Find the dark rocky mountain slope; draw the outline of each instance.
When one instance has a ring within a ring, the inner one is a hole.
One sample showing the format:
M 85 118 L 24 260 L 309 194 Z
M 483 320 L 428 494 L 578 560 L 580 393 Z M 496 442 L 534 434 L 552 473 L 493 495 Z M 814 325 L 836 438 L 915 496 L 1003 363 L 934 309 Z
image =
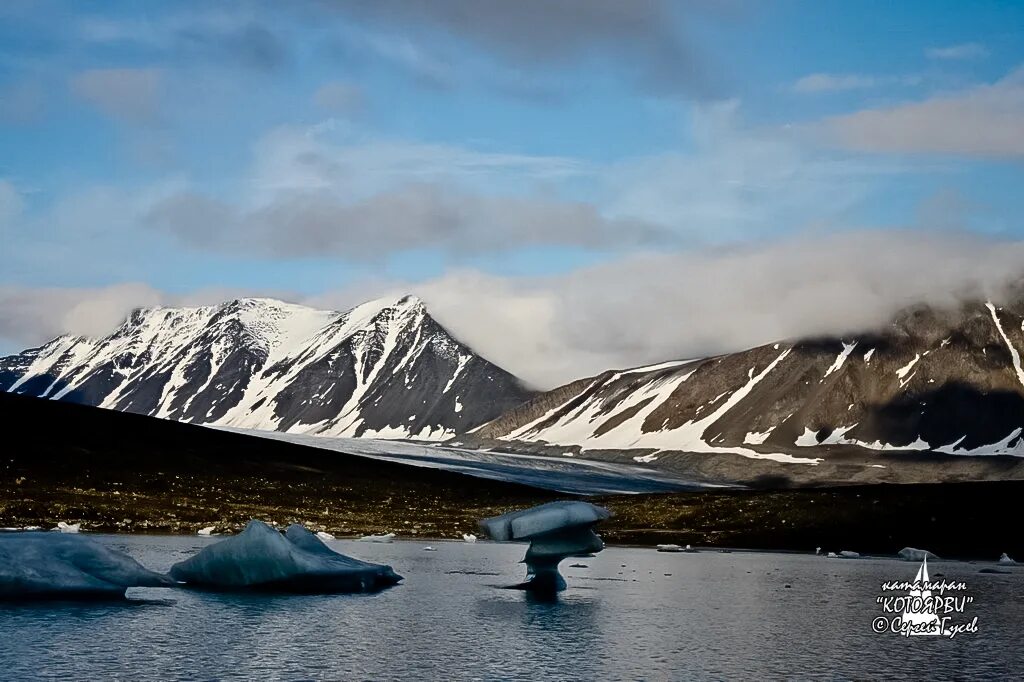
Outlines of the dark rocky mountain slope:
M 533 395 L 518 379 L 459 342 L 431 317 L 420 300 L 407 296 L 395 302 L 371 301 L 343 313 L 316 310 L 269 299 L 239 299 L 219 306 L 138 310 L 105 339 L 62 336 L 41 347 L 0 359 L 0 390 L 73 402 L 189 422 L 340 436 L 376 436 L 438 440 L 480 425 Z

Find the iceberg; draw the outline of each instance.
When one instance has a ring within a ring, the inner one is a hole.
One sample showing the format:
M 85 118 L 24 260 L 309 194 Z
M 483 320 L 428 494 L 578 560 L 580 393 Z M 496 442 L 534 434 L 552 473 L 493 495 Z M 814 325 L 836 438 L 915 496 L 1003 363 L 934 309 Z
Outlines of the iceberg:
M 317 537 L 323 541 L 334 540 L 336 539 L 334 535 L 325 531 L 318 531 L 316 534 Z
M 175 583 L 168 577 L 148 570 L 128 555 L 78 535 L 41 532 L 0 533 L 0 601 L 53 600 L 57 599 L 84 600 L 124 599 L 127 587 L 169 587 Z
M 905 547 L 898 552 L 898 557 L 903 560 L 919 562 L 926 559 L 931 560 L 941 560 L 938 556 L 933 553 L 926 550 L 918 549 L 910 547 Z
M 1014 565 L 1017 563 L 1013 558 L 1009 557 L 1007 553 L 1002 553 L 1002 554 L 998 561 L 999 564 L 1010 565 Z
M 242 533 L 204 548 L 197 555 L 171 566 L 170 577 L 190 585 L 223 590 L 258 590 L 303 593 L 339 593 L 376 591 L 397 584 L 402 578 L 389 566 L 364 562 L 338 553 L 329 548 L 314 534 L 296 523 L 288 527 L 284 535 L 263 522 L 252 520 Z
M 394 532 L 381 535 L 368 535 L 358 538 L 358 541 L 363 542 L 386 543 L 392 543 L 395 537 Z
M 475 543 L 478 539 L 476 535 L 471 533 L 469 534 L 463 534 L 463 538 L 464 542 L 469 543 Z
M 554 593 L 566 589 L 565 580 L 558 571 L 558 565 L 564 558 L 588 556 L 602 550 L 605 546 L 593 529 L 596 524 L 610 517 L 610 512 L 606 509 L 583 501 L 559 501 L 505 514 L 479 521 L 480 527 L 491 539 L 500 542 L 531 541 L 523 561 L 527 567 L 527 580 L 514 587 L 537 592 Z
M 80 532 L 81 528 L 81 523 L 71 524 L 67 523 L 63 521 L 58 522 L 56 527 L 51 530 L 62 532 L 60 533 L 76 533 Z
M 198 530 L 197 535 L 202 536 L 211 536 L 215 534 L 214 532 L 217 526 L 207 526 Z
M 857 559 L 862 557 L 858 552 L 844 550 L 839 552 L 839 558 L 852 559 Z

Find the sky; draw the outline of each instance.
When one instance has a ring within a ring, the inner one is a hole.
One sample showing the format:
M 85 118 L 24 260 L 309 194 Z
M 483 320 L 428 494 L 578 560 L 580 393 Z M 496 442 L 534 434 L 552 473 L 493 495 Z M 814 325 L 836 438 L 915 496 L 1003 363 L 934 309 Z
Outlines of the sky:
M 469 0 L 238 2 L 152 2 L 16 0 L 0 6 L 0 353 L 15 352 L 63 333 L 105 335 L 135 306 L 213 304 L 236 296 L 263 295 L 340 310 L 368 298 L 416 293 L 443 324 L 486 356 L 544 388 L 608 368 L 733 350 L 803 334 L 844 333 L 880 324 L 903 305 L 998 293 L 1024 266 L 1024 2 L 950 1 L 538 0 L 484 3 Z

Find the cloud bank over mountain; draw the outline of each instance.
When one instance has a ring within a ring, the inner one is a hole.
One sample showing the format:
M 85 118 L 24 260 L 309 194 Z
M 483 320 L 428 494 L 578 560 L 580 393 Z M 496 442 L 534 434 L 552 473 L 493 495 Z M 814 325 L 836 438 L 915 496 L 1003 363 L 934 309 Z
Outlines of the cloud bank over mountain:
M 38 344 L 60 333 L 94 334 L 110 329 L 135 306 L 209 304 L 237 295 L 272 295 L 323 308 L 345 309 L 366 299 L 416 293 L 442 325 L 486 357 L 538 387 L 548 387 L 610 368 L 735 351 L 778 339 L 864 331 L 886 322 L 898 309 L 919 303 L 945 306 L 967 297 L 1001 298 L 1007 286 L 1023 276 L 1024 245 L 963 234 L 907 230 L 897 232 L 864 230 L 820 235 L 808 233 L 755 246 L 676 253 L 645 253 L 553 276 L 527 277 L 502 276 L 471 269 L 453 270 L 440 277 L 417 281 L 382 278 L 313 296 L 272 290 L 211 290 L 171 295 L 140 283 L 93 289 L 38 289 L 7 287 L 0 289 L 0 309 L 5 310 L 0 335 L 23 345 Z

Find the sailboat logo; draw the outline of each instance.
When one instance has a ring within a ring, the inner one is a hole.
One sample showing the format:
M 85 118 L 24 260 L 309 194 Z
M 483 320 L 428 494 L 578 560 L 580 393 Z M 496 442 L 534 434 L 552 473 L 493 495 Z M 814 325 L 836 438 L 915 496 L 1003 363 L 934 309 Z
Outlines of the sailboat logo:
M 939 635 L 943 634 L 942 622 L 935 610 L 930 585 L 927 563 L 927 557 L 925 557 L 917 572 L 914 582 L 914 587 L 909 592 L 906 609 L 902 615 L 903 624 L 911 626 L 906 630 L 906 635 Z

